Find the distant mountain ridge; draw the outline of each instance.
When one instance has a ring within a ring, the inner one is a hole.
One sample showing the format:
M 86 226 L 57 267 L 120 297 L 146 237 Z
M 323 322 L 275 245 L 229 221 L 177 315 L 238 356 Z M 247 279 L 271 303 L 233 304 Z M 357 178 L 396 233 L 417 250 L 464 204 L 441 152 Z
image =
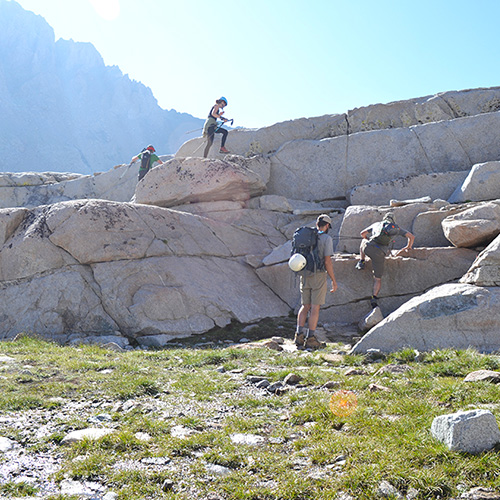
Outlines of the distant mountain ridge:
M 116 66 L 106 66 L 101 56 L 92 44 L 60 39 L 55 41 L 54 31 L 42 17 L 25 10 L 13 0 L 0 0 L 0 171 L 17 172 L 36 171 L 74 172 L 87 174 L 107 170 L 118 164 L 125 163 L 145 145 L 153 143 L 160 154 L 174 153 L 186 139 L 186 131 L 202 127 L 204 121 L 188 114 L 160 108 L 149 87 L 130 79 Z

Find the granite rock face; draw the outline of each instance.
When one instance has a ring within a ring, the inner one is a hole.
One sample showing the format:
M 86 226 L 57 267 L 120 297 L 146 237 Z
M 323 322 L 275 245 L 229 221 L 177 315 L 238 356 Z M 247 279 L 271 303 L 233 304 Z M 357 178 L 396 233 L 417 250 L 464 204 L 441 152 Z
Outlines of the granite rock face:
M 472 285 L 451 283 L 436 287 L 423 294 L 413 298 L 400 307 L 367 333 L 353 348 L 353 352 L 360 353 L 376 347 L 388 353 L 410 347 L 423 352 L 435 349 L 458 348 L 465 349 L 471 347 L 483 352 L 494 352 L 499 348 L 498 333 L 500 326 L 500 287 L 480 287 Z

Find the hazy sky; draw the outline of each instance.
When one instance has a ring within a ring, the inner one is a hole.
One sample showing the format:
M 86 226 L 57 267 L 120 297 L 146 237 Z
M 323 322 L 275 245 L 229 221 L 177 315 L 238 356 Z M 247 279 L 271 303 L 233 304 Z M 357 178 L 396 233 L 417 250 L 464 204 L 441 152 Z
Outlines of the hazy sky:
M 290 119 L 344 112 L 355 107 L 423 96 L 445 91 L 500 85 L 499 47 L 500 0 L 350 0 L 225 0 L 220 2 L 203 0 L 16 0 L 26 9 L 43 16 L 54 29 L 56 37 L 93 43 L 107 65 L 116 65 L 132 79 L 140 81 L 151 88 L 160 106 L 205 118 L 216 98 L 224 95 L 229 101 L 225 116 L 235 119 L 234 126 L 259 127 Z

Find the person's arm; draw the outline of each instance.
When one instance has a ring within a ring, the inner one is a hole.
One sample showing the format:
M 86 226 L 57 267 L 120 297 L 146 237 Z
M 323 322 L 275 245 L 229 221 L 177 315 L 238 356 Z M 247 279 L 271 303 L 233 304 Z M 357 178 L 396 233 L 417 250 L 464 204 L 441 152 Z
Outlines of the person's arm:
M 332 287 L 331 285 L 330 293 L 333 293 L 337 290 L 338 286 L 336 282 L 336 281 L 333 268 L 333 263 L 331 257 L 332 256 L 325 256 L 324 258 L 324 262 L 326 271 L 332 282 Z
M 139 156 L 137 155 L 132 158 L 130 163 L 133 163 L 139 159 Z
M 405 253 L 413 247 L 413 242 L 414 244 L 415 237 L 412 233 L 408 232 L 406 232 L 404 236 L 407 238 L 407 245 L 401 249 L 397 252 L 396 251 L 396 256 L 398 256 L 403 253 Z
M 211 115 L 216 119 L 219 118 L 223 120 L 226 120 L 221 116 L 224 114 L 224 110 L 220 111 L 219 112 L 220 108 L 217 104 L 213 108 Z
M 360 235 L 362 239 L 369 239 L 369 235 L 371 234 L 371 230 L 370 228 L 366 228 L 360 232 Z

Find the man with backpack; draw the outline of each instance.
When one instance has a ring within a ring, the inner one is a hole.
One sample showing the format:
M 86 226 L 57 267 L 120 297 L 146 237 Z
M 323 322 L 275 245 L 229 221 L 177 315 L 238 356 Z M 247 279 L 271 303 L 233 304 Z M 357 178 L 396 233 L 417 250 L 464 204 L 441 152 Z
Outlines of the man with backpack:
M 299 271 L 300 280 L 301 305 L 297 317 L 297 327 L 294 341 L 298 348 L 308 348 L 315 349 L 325 346 L 315 337 L 315 332 L 319 318 L 320 307 L 325 303 L 327 290 L 327 274 L 332 282 L 330 293 L 337 291 L 337 285 L 334 273 L 332 259 L 333 253 L 333 239 L 327 234 L 332 222 L 328 215 L 322 214 L 317 219 L 315 228 L 302 227 L 297 230 L 294 235 L 291 261 L 298 252 L 305 256 L 305 267 Z M 312 236 L 309 247 L 302 250 L 299 243 L 302 233 L 307 238 Z M 305 328 L 306 319 L 308 324 Z
M 372 270 L 374 278 L 373 293 L 370 302 L 372 308 L 378 307 L 378 294 L 381 288 L 381 279 L 384 272 L 385 258 L 392 249 L 390 245 L 394 243 L 393 237 L 401 236 L 407 238 L 407 245 L 396 253 L 396 257 L 406 252 L 412 248 L 415 238 L 413 234 L 408 231 L 401 228 L 395 223 L 395 219 L 393 214 L 389 213 L 384 216 L 382 221 L 373 224 L 366 228 L 360 233 L 362 240 L 360 247 L 360 260 L 356 265 L 356 270 L 363 270 L 365 267 L 365 259 L 367 255 L 372 260 Z
M 151 144 L 142 150 L 142 152 L 132 158 L 131 164 L 140 159 L 141 163 L 139 170 L 138 178 L 138 182 L 143 178 L 152 167 L 155 162 L 157 162 L 162 165 L 163 163 L 155 153 L 155 149 Z

